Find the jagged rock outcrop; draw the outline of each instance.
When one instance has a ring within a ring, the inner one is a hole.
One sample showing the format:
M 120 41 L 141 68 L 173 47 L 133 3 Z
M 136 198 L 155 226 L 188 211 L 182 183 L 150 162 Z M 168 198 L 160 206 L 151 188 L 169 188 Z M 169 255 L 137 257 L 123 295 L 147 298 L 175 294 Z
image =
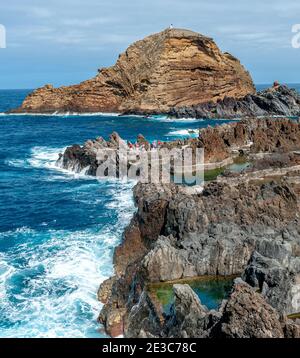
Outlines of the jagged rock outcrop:
M 143 203 L 139 200 L 137 216 L 142 227 L 147 221 L 148 235 L 152 240 L 158 239 L 150 252 L 146 255 L 141 265 L 144 276 L 150 281 L 165 281 L 203 275 L 231 275 L 241 273 L 246 266 L 251 254 L 262 238 L 275 242 L 281 239 L 284 231 L 291 222 L 291 227 L 297 228 L 298 205 L 296 196 L 290 187 L 283 185 L 279 185 L 273 182 L 265 185 L 250 185 L 244 184 L 234 187 L 224 184 L 219 185 L 214 183 L 207 185 L 201 195 L 188 195 L 174 190 L 164 212 L 164 220 L 162 225 L 158 226 L 154 221 L 151 225 L 152 210 L 155 206 L 156 199 L 155 192 L 155 185 L 150 185 L 142 197 Z M 300 237 L 298 231 L 294 230 L 294 243 Z M 143 192 L 143 185 L 139 184 L 138 192 Z M 171 236 L 157 236 L 158 230 L 163 234 Z M 259 251 L 264 244 L 260 243 Z M 148 193 L 154 194 L 152 198 Z
M 278 153 L 282 156 L 273 159 L 273 168 L 277 163 L 279 168 L 283 159 L 282 154 L 287 152 L 286 163 L 294 161 L 296 163 L 296 158 L 292 159 L 293 154 L 290 152 L 300 149 L 300 123 L 286 118 L 249 118 L 233 123 L 202 129 L 198 138 L 178 140 L 162 143 L 158 149 L 170 149 L 188 147 L 194 151 L 198 148 L 204 149 L 204 163 L 218 163 L 230 159 L 239 151 L 245 153 L 249 152 L 254 154 L 259 152 Z M 84 170 L 87 174 L 95 176 L 98 168 L 105 160 L 105 156 L 113 153 L 110 160 L 114 163 L 119 164 L 118 151 L 121 147 L 128 151 L 128 169 L 132 166 L 136 165 L 140 162 L 139 157 L 141 154 L 140 149 L 130 149 L 131 143 L 127 143 L 116 133 L 112 133 L 110 137 L 107 141 L 100 137 L 93 140 L 88 140 L 83 146 L 75 145 L 68 147 L 59 159 L 59 164 L 62 168 L 71 170 L 76 172 L 80 172 Z M 145 138 L 140 135 L 137 139 L 138 147 L 148 152 L 151 148 L 150 144 Z M 259 164 L 266 166 L 266 159 Z
M 138 208 L 134 221 L 139 228 L 139 235 L 134 237 L 133 246 L 130 245 L 131 239 L 130 235 L 126 236 L 126 245 L 130 255 L 123 253 L 119 258 L 117 249 L 114 261 L 117 277 L 106 306 L 107 312 L 113 311 L 117 308 L 127 307 L 127 312 L 124 316 L 125 323 L 132 307 L 139 302 L 141 293 L 149 282 L 167 281 L 203 275 L 241 275 L 246 268 L 245 280 L 255 287 L 263 285 L 262 296 L 277 312 L 286 314 L 295 312 L 297 308 L 298 282 L 295 277 L 300 273 L 298 265 L 298 246 L 300 242 L 298 198 L 293 188 L 284 182 L 280 183 L 271 182 L 267 184 L 241 184 L 234 186 L 212 182 L 206 186 L 201 194 L 188 194 L 174 184 L 161 186 L 153 184 L 138 184 L 134 191 Z M 253 256 L 255 252 L 274 256 L 294 271 L 288 272 L 278 264 L 272 263 L 270 268 L 261 269 L 257 262 L 253 263 Z M 134 251 L 135 247 L 139 248 L 136 241 L 143 245 L 143 250 Z
M 234 289 L 229 298 L 223 310 L 221 319 L 212 330 L 211 335 L 212 338 L 218 337 L 219 338 L 283 338 L 284 336 L 283 329 L 280 322 L 280 317 L 276 310 L 267 303 L 260 294 L 256 292 L 249 286 L 240 280 L 235 284 Z
M 299 236 L 298 232 L 294 240 L 292 240 L 292 244 L 288 242 L 270 242 L 265 240 L 258 245 L 258 249 L 262 254 L 256 251 L 253 253 L 250 261 L 243 275 L 245 281 L 260 290 L 261 294 L 266 300 L 270 304 L 279 312 L 286 315 L 300 311 L 300 257 L 295 256 L 292 251 L 292 246 L 300 246 Z M 260 248 L 262 245 L 267 246 L 268 250 Z
M 131 308 L 125 329 L 125 334 L 127 338 L 148 338 L 159 337 L 163 336 L 164 323 L 161 319 L 161 312 L 159 312 L 155 304 L 147 292 L 143 291 L 140 296 L 138 303 Z
M 236 118 L 256 116 L 293 116 L 300 117 L 300 95 L 296 90 L 291 89 L 284 85 L 277 85 L 255 94 L 249 94 L 242 98 L 237 99 L 227 97 L 216 102 L 212 102 L 204 103 L 188 107 L 174 108 L 167 113 L 172 117 L 183 118 L 203 118 L 207 119 L 212 118 Z
M 99 137 L 94 140 L 89 140 L 82 146 L 76 144 L 72 146 L 66 148 L 65 152 L 60 154 L 57 164 L 63 168 L 78 173 L 84 171 L 86 175 L 97 176 L 97 170 L 101 164 L 105 161 L 107 157 L 115 163 L 116 159 L 115 155 L 109 155 L 110 153 L 114 154 L 118 150 L 124 145 L 127 149 L 127 145 L 125 141 L 121 139 L 117 132 L 113 132 L 107 141 L 100 137 Z
M 300 149 L 300 125 L 299 121 L 293 121 L 287 118 L 248 118 L 235 123 L 226 124 L 214 127 L 209 127 L 205 128 L 200 131 L 198 146 L 204 149 L 205 162 L 217 162 L 229 157 L 231 152 L 240 150 L 246 152 L 256 153 L 263 152 L 289 152 Z
M 174 301 L 171 307 L 169 315 L 162 322 L 159 318 L 159 314 L 154 303 L 144 290 L 139 301 L 132 309 L 128 318 L 128 323 L 125 329 L 125 337 L 153 337 L 176 338 L 268 338 L 298 337 L 300 326 L 296 323 L 282 318 L 275 309 L 264 300 L 263 296 L 245 282 L 240 279 L 236 279 L 229 297 L 223 302 L 218 310 L 208 310 L 201 302 L 198 297 L 189 285 L 183 284 L 177 284 L 173 285 L 174 297 Z
M 240 98 L 248 94 L 254 94 L 255 90 L 250 76 L 237 59 L 227 53 L 222 53 L 212 39 L 192 31 L 179 29 L 169 29 L 148 37 L 131 45 L 125 52 L 120 55 L 116 64 L 109 68 L 101 69 L 96 77 L 76 85 L 58 88 L 48 85 L 36 90 L 27 97 L 17 112 L 41 112 L 52 113 L 56 111 L 63 112 L 166 112 L 175 107 L 190 106 L 211 101 L 215 102 L 225 97 Z
M 209 311 L 206 307 L 202 305 L 198 297 L 189 285 L 185 284 L 173 284 L 174 297 L 174 301 L 171 307 L 169 317 L 164 317 L 160 311 L 160 308 L 152 297 L 144 290 L 141 295 L 139 300 L 130 311 L 124 333 L 127 338 L 141 337 L 153 338 L 151 337 L 185 338 L 194 337 L 201 338 L 208 337 L 210 330 L 221 317 L 221 313 L 213 310 Z
M 191 337 L 204 338 L 208 337 L 209 330 L 215 323 L 218 319 L 218 313 L 214 311 L 209 312 L 207 308 L 201 304 L 200 300 L 196 294 L 189 285 L 177 284 L 173 285 L 174 297 L 174 302 L 170 310 L 170 316 L 166 321 L 166 334 L 168 337 L 179 338 L 187 338 Z

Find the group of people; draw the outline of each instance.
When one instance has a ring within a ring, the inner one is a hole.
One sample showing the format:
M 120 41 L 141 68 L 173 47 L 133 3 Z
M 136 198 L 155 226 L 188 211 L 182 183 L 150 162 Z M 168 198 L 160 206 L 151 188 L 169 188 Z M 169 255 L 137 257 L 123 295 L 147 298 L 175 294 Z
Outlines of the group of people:
M 151 143 L 140 143 L 138 142 L 134 143 L 128 142 L 128 146 L 130 150 L 148 150 L 150 145 L 150 149 L 158 149 L 162 144 L 162 142 L 158 140 L 159 141 L 154 141 Z
M 158 140 L 159 141 L 154 141 L 154 142 L 150 144 L 151 149 L 155 149 L 159 148 L 162 144 L 162 142 Z

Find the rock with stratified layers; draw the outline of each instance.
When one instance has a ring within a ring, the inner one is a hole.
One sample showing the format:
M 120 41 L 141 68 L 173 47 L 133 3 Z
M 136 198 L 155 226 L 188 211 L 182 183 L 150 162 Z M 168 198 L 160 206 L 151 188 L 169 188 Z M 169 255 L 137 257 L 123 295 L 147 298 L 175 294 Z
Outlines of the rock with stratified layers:
M 169 29 L 148 37 L 131 45 L 119 58 L 114 66 L 101 69 L 96 77 L 76 85 L 55 88 L 50 84 L 36 90 L 26 98 L 18 112 L 92 112 L 165 112 L 173 108 L 195 105 L 211 101 L 215 102 L 226 97 L 239 98 L 256 92 L 251 78 L 249 74 L 235 57 L 227 53 L 222 53 L 212 39 L 192 31 L 180 29 Z

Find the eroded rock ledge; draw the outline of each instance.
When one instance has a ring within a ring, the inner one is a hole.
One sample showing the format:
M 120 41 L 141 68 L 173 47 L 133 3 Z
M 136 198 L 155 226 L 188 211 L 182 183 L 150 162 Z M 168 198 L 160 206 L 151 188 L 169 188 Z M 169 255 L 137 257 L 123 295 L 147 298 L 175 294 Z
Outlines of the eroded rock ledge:
M 300 172 L 295 165 L 300 147 L 299 138 L 299 123 L 284 119 L 273 120 L 265 119 L 260 122 L 252 120 L 204 130 L 199 139 L 203 145 L 203 135 L 222 144 L 220 153 L 212 149 L 209 158 L 217 158 L 222 153 L 229 155 L 245 148 L 245 142 L 249 141 L 247 149 L 253 159 L 252 167 L 237 176 L 241 177 L 255 171 L 258 177 L 250 180 L 225 181 L 213 181 L 206 184 L 202 193 L 193 193 L 184 187 L 173 184 L 139 184 L 133 189 L 137 211 L 125 232 L 122 243 L 116 248 L 114 258 L 115 276 L 103 283 L 99 291 L 99 298 L 105 304 L 99 318 L 108 333 L 114 336 L 123 334 L 127 337 L 274 337 L 300 337 L 299 321 L 289 319 L 288 315 L 300 312 Z M 242 278 L 236 281 L 229 297 L 217 311 L 206 308 L 188 285 L 174 285 L 175 300 L 169 314 L 164 314 L 160 305 L 149 292 L 147 287 L 151 283 L 173 281 L 202 275 L 237 275 Z M 260 169 L 265 170 L 264 163 L 271 171 L 268 176 L 259 177 Z M 273 177 L 272 170 L 276 172 L 281 165 L 287 170 Z

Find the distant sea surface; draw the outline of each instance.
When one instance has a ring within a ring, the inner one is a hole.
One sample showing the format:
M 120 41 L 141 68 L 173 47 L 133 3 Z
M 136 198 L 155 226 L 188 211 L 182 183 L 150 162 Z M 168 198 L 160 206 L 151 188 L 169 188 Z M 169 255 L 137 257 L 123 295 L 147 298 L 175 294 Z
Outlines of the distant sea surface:
M 107 138 L 111 132 L 116 131 L 125 139 L 133 141 L 140 132 L 150 140 L 169 140 L 189 136 L 190 130 L 223 123 L 223 120 L 170 120 L 163 116 L 150 119 L 132 116 L 120 117 L 109 115 L 54 116 L 28 115 L 5 115 L 5 111 L 18 107 L 30 90 L 0 90 L 0 273 L 0 337 L 105 337 L 103 331 L 96 321 L 102 305 L 96 299 L 98 286 L 113 273 L 112 260 L 114 247 L 120 242 L 124 228 L 129 223 L 134 211 L 132 196 L 132 182 L 126 183 L 115 180 L 99 181 L 93 178 L 61 170 L 54 165 L 60 152 L 67 146 L 100 136 Z M 267 87 L 259 84 L 260 89 Z M 293 86 L 300 90 L 300 85 Z
M 268 88 L 272 86 L 272 84 L 258 84 L 256 85 L 257 91 L 260 91 Z M 288 87 L 296 89 L 300 94 L 300 84 L 287 84 Z

